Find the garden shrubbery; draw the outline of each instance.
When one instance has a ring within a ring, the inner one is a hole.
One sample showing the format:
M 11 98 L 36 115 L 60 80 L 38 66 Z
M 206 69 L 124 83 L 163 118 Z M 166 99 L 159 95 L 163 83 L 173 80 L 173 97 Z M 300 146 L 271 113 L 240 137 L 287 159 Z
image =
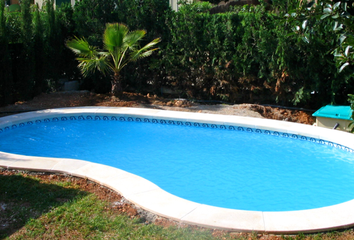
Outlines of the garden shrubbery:
M 22 13 L 9 13 L 1 2 L 0 5 L 0 105 L 30 98 L 42 92 L 55 90 L 61 78 L 80 80 L 82 88 L 99 92 L 110 92 L 109 84 L 110 80 L 99 74 L 83 79 L 76 67 L 75 57 L 65 46 L 64 42 L 74 36 L 87 38 L 91 45 L 102 46 L 101 37 L 107 22 L 124 22 L 131 30 L 142 29 L 147 30 L 146 43 L 159 36 L 163 41 L 157 46 L 161 49 L 150 57 L 127 66 L 122 72 L 122 83 L 126 90 L 145 93 L 150 92 L 159 94 L 161 87 L 169 88 L 182 97 L 209 100 L 222 100 L 236 103 L 249 102 L 304 106 L 313 109 L 328 103 L 347 104 L 347 94 L 354 92 L 352 75 L 338 71 L 332 52 L 338 43 L 338 36 L 333 30 L 333 22 L 329 19 L 321 19 L 309 13 L 308 20 L 312 27 L 310 31 L 299 21 L 291 21 L 283 16 L 292 9 L 302 7 L 298 1 L 273 1 L 273 6 L 266 5 L 235 7 L 228 13 L 210 14 L 208 10 L 213 6 L 209 3 L 204 2 L 181 6 L 178 12 L 171 11 L 167 0 L 144 0 L 140 1 L 118 0 L 99 1 L 95 0 L 79 0 L 74 7 L 63 5 L 54 9 L 50 3 L 41 9 L 24 4 L 29 0 L 24 0 L 21 9 Z

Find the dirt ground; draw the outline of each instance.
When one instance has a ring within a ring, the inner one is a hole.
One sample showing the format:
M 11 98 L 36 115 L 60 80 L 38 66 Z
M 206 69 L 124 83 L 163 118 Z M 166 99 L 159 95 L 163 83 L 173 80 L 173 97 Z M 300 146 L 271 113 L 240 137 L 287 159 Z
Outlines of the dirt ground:
M 179 111 L 220 114 L 254 117 L 282 120 L 307 124 L 312 124 L 316 121 L 312 116 L 312 111 L 294 110 L 278 107 L 265 106 L 254 104 L 238 104 L 234 105 L 222 104 L 201 104 L 182 99 L 165 99 L 160 97 L 133 93 L 129 93 L 125 92 L 121 100 L 115 98 L 108 95 L 91 93 L 87 91 L 79 91 L 77 92 L 62 92 L 47 94 L 41 94 L 30 101 L 20 102 L 0 108 L 0 117 L 21 112 L 39 110 L 53 108 L 84 106 L 101 106 L 124 107 L 133 107 L 161 109 Z
M 313 124 L 315 119 L 311 116 L 312 112 L 297 110 L 293 110 L 276 107 L 265 106 L 254 104 L 246 104 L 230 105 L 224 104 L 210 105 L 200 104 L 181 99 L 165 99 L 154 96 L 129 93 L 124 93 L 123 98 L 118 100 L 108 95 L 96 94 L 85 91 L 77 92 L 63 92 L 48 94 L 43 94 L 30 101 L 24 102 L 18 102 L 12 105 L 0 108 L 0 117 L 17 113 L 44 109 L 65 107 L 88 106 L 136 107 L 147 108 L 206 113 L 235 115 L 273 119 L 289 121 L 307 124 Z M 166 227 L 173 225 L 181 226 L 181 224 L 146 212 L 140 209 L 126 201 L 122 201 L 123 197 L 116 193 L 98 184 L 91 182 L 86 179 L 77 178 L 61 174 L 25 173 L 32 174 L 46 182 L 62 180 L 67 182 L 69 178 L 83 190 L 96 194 L 100 199 L 104 199 L 110 202 L 113 209 L 117 210 L 118 214 L 124 213 L 131 217 L 138 217 L 146 219 L 147 222 L 152 223 Z M 257 239 L 283 239 L 277 236 L 264 234 L 258 234 Z M 18 172 L 13 170 L 0 169 L 0 174 L 5 175 L 12 175 Z M 212 230 L 215 237 L 222 236 L 225 232 L 218 230 Z M 248 236 L 247 233 L 234 233 L 235 237 Z

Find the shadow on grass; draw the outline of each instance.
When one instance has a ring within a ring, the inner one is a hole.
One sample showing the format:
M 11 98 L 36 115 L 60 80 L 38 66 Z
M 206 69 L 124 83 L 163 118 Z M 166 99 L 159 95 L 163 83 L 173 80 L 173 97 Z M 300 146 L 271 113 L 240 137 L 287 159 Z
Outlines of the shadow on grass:
M 73 184 L 69 182 L 59 185 L 47 183 L 42 183 L 38 180 L 30 177 L 26 177 L 19 175 L 13 175 L 9 176 L 5 175 L 0 175 L 0 239 L 6 238 L 14 233 L 24 226 L 29 220 L 37 218 L 54 208 L 76 199 L 79 199 L 89 194 L 87 192 L 72 188 Z

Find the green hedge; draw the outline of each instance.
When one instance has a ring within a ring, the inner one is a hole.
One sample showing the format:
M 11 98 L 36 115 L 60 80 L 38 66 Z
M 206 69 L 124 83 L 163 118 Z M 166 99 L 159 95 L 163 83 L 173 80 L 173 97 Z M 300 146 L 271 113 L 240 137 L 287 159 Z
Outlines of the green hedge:
M 297 0 L 290 0 L 285 4 L 281 1 L 273 1 L 272 9 L 263 5 L 252 7 L 248 6 L 235 8 L 230 12 L 219 14 L 209 14 L 210 4 L 205 2 L 182 6 L 179 12 L 172 12 L 166 0 L 145 0 L 139 1 L 119 0 L 82 0 L 77 2 L 74 8 L 64 4 L 55 10 L 49 3 L 42 10 L 31 7 L 23 0 L 20 14 L 7 12 L 2 1 L 0 10 L 0 105 L 30 98 L 42 92 L 56 90 L 60 78 L 80 80 L 82 88 L 99 92 L 109 92 L 109 79 L 99 74 L 83 79 L 76 67 L 75 57 L 65 46 L 65 41 L 69 38 L 75 36 L 87 38 L 93 44 L 100 46 L 102 33 L 107 22 L 124 22 L 132 29 L 147 29 L 146 42 L 160 36 L 163 40 L 159 45 L 160 51 L 147 58 L 127 66 L 123 72 L 123 86 L 130 91 L 160 93 L 161 87 L 167 87 L 177 92 L 178 96 L 196 99 L 221 100 L 237 103 L 244 102 L 253 102 L 303 106 L 315 108 L 328 103 L 347 104 L 347 94 L 353 92 L 353 78 L 343 73 L 339 74 L 334 62 L 332 52 L 337 43 L 337 37 L 332 30 L 333 26 L 329 21 L 310 17 L 314 27 L 310 35 L 304 34 L 298 22 L 287 22 L 283 16 L 290 8 L 299 7 Z
M 64 8 L 54 9 L 52 4 L 47 4 L 42 10 L 30 4 L 30 0 L 23 0 L 21 3 L 21 12 L 8 12 L 3 4 L 0 5 L 0 48 L 2 53 L 0 59 L 1 72 L 0 83 L 0 106 L 18 101 L 28 100 L 43 92 L 55 90 L 59 79 L 63 77 L 71 78 L 79 73 L 75 67 L 76 63 L 74 57 L 64 44 L 65 39 L 74 34 L 65 23 L 65 11 L 70 11 L 72 7 Z
M 320 22 L 309 39 L 304 39 L 302 33 L 294 31 L 295 26 L 285 21 L 281 14 L 268 11 L 263 6 L 239 8 L 232 12 L 220 14 L 198 13 L 186 5 L 182 10 L 170 16 L 168 24 L 172 37 L 164 53 L 164 65 L 170 78 L 167 84 L 184 91 L 186 96 L 207 99 L 220 99 L 235 102 L 249 102 L 278 103 L 284 105 L 307 105 L 311 107 L 316 107 L 332 101 L 343 104 L 346 100 L 346 96 L 342 96 L 342 91 L 353 91 L 352 87 L 346 83 L 354 79 L 347 79 L 345 75 L 338 74 L 331 51 L 335 46 L 337 38 L 330 23 L 325 20 Z

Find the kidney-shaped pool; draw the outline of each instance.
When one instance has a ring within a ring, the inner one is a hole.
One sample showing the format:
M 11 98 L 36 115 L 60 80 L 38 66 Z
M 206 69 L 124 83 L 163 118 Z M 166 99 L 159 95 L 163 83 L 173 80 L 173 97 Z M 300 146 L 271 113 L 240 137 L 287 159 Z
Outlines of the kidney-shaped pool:
M 283 214 L 289 211 L 300 212 L 306 210 L 316 210 L 351 201 L 354 197 L 354 155 L 352 147 L 344 139 L 350 140 L 352 136 L 346 133 L 288 123 L 258 119 L 240 118 L 225 116 L 214 116 L 202 114 L 193 114 L 132 109 L 120 110 L 116 113 L 109 108 L 82 108 L 86 111 L 49 110 L 37 113 L 30 113 L 4 118 L 0 127 L 0 151 L 6 153 L 27 156 L 63 159 L 76 159 L 110 166 L 139 176 L 151 182 L 170 194 L 203 206 L 248 212 L 275 213 Z M 341 138 L 341 142 L 334 141 Z M 335 136 L 339 134 L 346 137 Z

